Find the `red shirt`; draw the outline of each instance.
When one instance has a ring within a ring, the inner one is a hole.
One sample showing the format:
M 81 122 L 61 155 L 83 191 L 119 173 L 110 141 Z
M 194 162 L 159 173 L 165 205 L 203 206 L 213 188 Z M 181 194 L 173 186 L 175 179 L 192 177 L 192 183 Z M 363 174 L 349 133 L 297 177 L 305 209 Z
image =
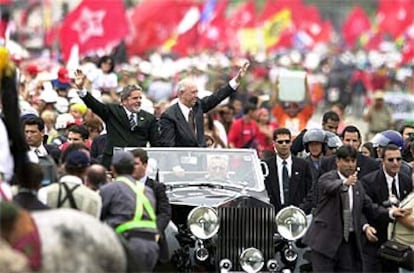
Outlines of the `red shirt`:
M 246 122 L 243 118 L 239 118 L 233 122 L 230 128 L 228 135 L 228 139 L 229 143 L 233 144 L 235 148 L 241 148 L 248 142 L 253 138 L 255 141 L 257 136 L 258 128 L 256 122 L 257 121 L 251 120 Z M 247 148 L 249 147 L 245 147 L 243 148 Z

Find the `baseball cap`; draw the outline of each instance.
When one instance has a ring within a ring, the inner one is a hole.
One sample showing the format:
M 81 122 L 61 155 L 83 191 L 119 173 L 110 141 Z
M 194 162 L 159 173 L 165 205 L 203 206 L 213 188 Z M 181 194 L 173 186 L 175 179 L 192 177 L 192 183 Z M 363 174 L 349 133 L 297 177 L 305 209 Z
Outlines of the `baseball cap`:
M 126 165 L 134 164 L 134 157 L 132 154 L 132 153 L 125 151 L 119 151 L 115 152 L 112 158 L 112 165 L 119 165 L 128 164 Z
M 70 83 L 71 80 L 69 76 L 69 72 L 65 67 L 61 67 L 58 71 L 58 81 L 61 83 Z
M 68 155 L 65 162 L 66 166 L 68 166 L 81 169 L 81 168 L 85 168 L 89 166 L 90 164 L 90 160 L 88 156 L 84 152 L 76 150 L 75 151 L 71 151 Z

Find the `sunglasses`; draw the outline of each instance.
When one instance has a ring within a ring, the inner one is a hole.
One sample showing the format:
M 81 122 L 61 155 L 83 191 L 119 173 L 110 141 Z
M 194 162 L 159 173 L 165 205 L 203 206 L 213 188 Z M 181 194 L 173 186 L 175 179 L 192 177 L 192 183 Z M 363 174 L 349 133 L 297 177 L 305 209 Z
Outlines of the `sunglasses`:
M 282 144 L 288 144 L 292 141 L 290 140 L 278 140 L 274 142 L 277 142 L 275 143 Z
M 395 159 L 398 163 L 399 162 L 403 159 L 401 157 L 398 157 L 394 158 L 387 158 L 388 163 L 389 162 L 393 162 Z

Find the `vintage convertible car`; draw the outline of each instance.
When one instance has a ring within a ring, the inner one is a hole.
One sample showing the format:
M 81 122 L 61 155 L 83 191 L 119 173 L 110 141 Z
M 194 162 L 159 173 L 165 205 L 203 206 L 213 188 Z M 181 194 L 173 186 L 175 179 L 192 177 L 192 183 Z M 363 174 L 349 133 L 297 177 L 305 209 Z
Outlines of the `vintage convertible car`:
M 172 264 L 177 272 L 221 272 L 240 271 L 253 272 L 264 271 L 275 272 L 281 270 L 285 263 L 296 259 L 298 255 L 291 243 L 285 244 L 283 249 L 277 249 L 277 240 L 293 241 L 304 234 L 307 223 L 304 213 L 297 208 L 286 208 L 279 216 L 277 221 L 274 208 L 269 202 L 264 183 L 264 177 L 268 173 L 262 165 L 255 150 L 247 149 L 168 148 L 148 148 L 149 158 L 148 175 L 165 183 L 172 208 L 172 219 L 166 231 Z

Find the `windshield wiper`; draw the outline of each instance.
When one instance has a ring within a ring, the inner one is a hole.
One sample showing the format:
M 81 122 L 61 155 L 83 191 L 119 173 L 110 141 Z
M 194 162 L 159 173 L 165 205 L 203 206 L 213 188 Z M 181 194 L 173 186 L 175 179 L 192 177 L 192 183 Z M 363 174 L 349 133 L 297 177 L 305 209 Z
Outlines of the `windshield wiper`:
M 206 182 L 202 181 L 204 182 L 191 182 L 185 183 L 169 184 L 166 186 L 172 189 L 176 188 L 193 187 L 205 187 L 217 189 L 222 189 L 235 190 L 233 189 L 241 190 L 245 187 L 237 185 L 229 184 L 221 184 L 218 182 Z

